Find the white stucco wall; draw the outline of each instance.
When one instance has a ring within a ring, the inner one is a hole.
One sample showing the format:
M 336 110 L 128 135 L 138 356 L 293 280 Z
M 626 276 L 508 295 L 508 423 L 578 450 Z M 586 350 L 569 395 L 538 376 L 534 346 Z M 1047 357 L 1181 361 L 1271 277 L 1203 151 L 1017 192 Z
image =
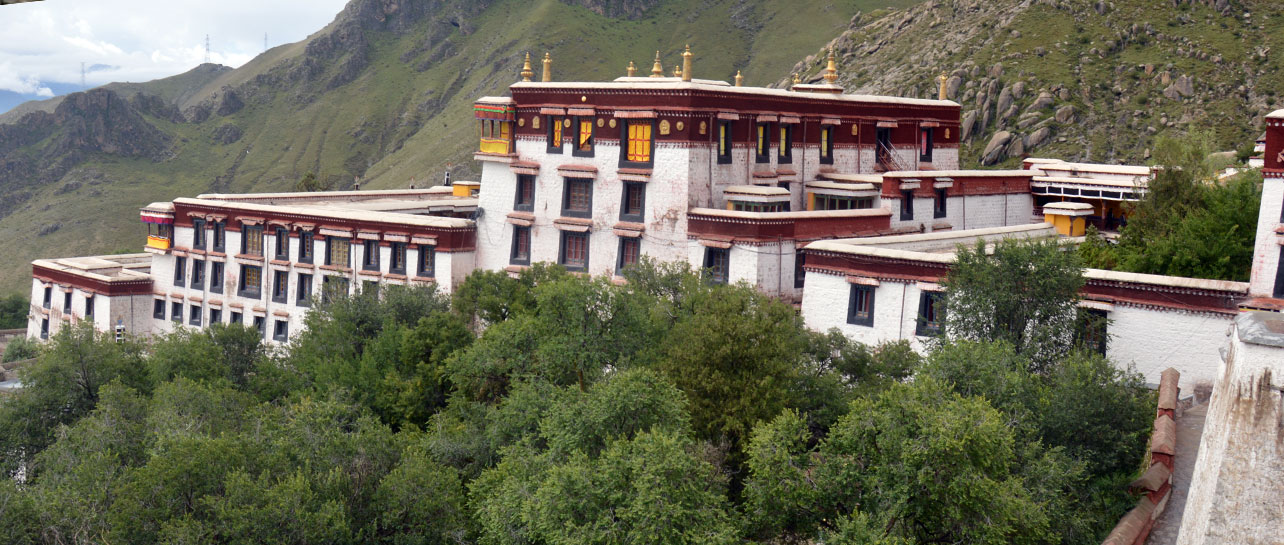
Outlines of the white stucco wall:
M 847 323 L 852 284 L 844 277 L 810 271 L 806 277 L 806 287 L 803 293 L 801 314 L 806 326 L 822 332 L 834 327 L 853 340 L 872 346 L 888 341 L 909 340 L 915 350 L 923 351 L 928 337 L 919 337 L 916 333 L 918 307 L 922 291 L 916 282 L 898 282 L 882 281 L 875 289 L 873 326 L 869 327 Z
M 1149 383 L 1158 385 L 1161 371 L 1169 367 L 1177 369 L 1181 374 L 1179 386 L 1185 396 L 1198 381 L 1210 382 L 1217 376 L 1218 350 L 1225 345 L 1227 331 L 1234 317 L 1212 313 L 1191 312 L 1173 309 L 1161 309 L 1116 305 L 1108 313 L 1110 339 L 1107 356 L 1118 365 L 1125 366 L 1133 364 Z
M 1281 207 L 1284 207 L 1284 178 L 1265 178 L 1257 225 L 1256 238 L 1250 280 L 1250 296 L 1272 297 L 1281 257 L 1280 243 L 1281 237 L 1274 232 L 1281 223 Z

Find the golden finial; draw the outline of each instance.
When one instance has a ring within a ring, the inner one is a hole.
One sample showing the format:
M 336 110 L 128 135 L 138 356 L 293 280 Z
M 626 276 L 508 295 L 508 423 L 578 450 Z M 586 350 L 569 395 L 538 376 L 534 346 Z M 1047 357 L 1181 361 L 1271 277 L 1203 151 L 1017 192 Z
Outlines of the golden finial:
M 835 84 L 838 77 L 837 74 L 835 57 L 832 48 L 828 55 L 827 62 L 827 66 L 823 77 L 828 84 Z
M 939 100 L 947 100 L 947 93 L 946 84 L 948 80 L 946 74 L 943 70 L 937 78 L 939 89 Z
M 801 79 L 797 73 L 792 74 L 792 83 L 796 85 L 801 83 Z
M 738 70 L 734 78 L 735 86 L 739 87 L 743 86 L 743 77 L 740 70 Z
M 628 66 L 626 69 L 626 73 L 628 77 L 635 77 L 637 69 L 634 62 L 630 61 Z
M 525 55 L 524 64 L 520 74 L 522 81 L 526 82 L 530 82 L 533 75 L 531 64 L 530 55 L 528 51 Z
M 550 54 L 546 52 L 542 62 L 543 62 L 543 67 L 542 80 L 540 81 L 547 82 L 551 82 L 551 68 L 552 62 Z
M 683 65 L 681 73 L 682 80 L 688 82 L 692 80 L 692 74 L 691 74 L 693 55 L 691 51 L 688 43 L 682 56 L 683 58 Z
M 681 77 L 682 73 L 681 69 L 679 65 L 675 65 L 672 72 L 672 76 L 675 77 Z
M 650 77 L 654 77 L 656 78 L 663 77 L 663 69 L 660 58 L 660 52 L 657 50 L 652 72 Z

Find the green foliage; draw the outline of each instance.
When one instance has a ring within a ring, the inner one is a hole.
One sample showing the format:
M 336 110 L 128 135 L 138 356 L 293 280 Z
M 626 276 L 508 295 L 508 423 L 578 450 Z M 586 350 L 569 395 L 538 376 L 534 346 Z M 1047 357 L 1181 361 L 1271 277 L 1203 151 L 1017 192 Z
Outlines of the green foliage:
M 1075 251 L 1067 251 L 1057 241 L 1021 240 L 1008 239 L 995 243 L 992 254 L 987 252 L 986 243 L 979 240 L 973 248 L 960 246 L 952 269 L 943 283 L 946 300 L 945 331 L 952 338 L 1006 342 L 1029 360 L 1035 370 L 1043 369 L 1071 349 L 1076 329 L 1078 292 L 1083 283 L 1082 266 Z
M 5 348 L 3 355 L 2 362 L 6 363 L 33 358 L 39 354 L 40 342 L 29 338 L 24 335 L 15 338 L 9 341 Z
M 17 329 L 26 327 L 29 308 L 29 303 L 28 298 L 20 294 L 13 294 L 0 299 L 0 329 Z

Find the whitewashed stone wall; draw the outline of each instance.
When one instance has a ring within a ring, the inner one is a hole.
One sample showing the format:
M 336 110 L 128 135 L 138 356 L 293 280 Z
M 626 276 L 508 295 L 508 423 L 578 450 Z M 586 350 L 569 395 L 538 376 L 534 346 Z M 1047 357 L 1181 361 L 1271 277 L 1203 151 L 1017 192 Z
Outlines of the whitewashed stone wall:
M 71 306 L 66 308 L 66 286 L 55 283 L 49 283 L 33 278 L 26 337 L 39 340 L 44 319 L 49 319 L 48 333 L 50 337 L 58 333 L 62 328 L 85 320 L 89 297 L 94 301 L 93 314 L 89 318 L 97 331 L 113 331 L 118 322 L 123 325 L 127 334 L 140 336 L 153 334 L 152 307 L 152 298 L 150 294 L 109 296 L 95 293 L 72 287 L 71 292 Z M 50 307 L 47 315 L 43 308 L 45 286 L 51 287 Z
M 1120 366 L 1134 365 L 1148 383 L 1158 384 L 1161 372 L 1170 366 L 1181 373 L 1179 386 L 1183 392 L 1191 392 L 1195 384 L 1202 381 L 1210 382 L 1216 377 L 1219 349 L 1225 345 L 1227 331 L 1233 320 L 1233 316 L 1211 313 L 1117 305 L 1106 314 L 1110 322 L 1108 329 L 1110 339 L 1106 356 Z
M 1277 276 L 1281 257 L 1279 241 L 1281 237 L 1273 232 L 1281 223 L 1281 209 L 1284 205 L 1284 178 L 1265 178 L 1256 233 L 1256 240 L 1251 271 L 1250 286 L 1250 295 L 1266 297 L 1272 296 Z
M 919 337 L 916 333 L 918 310 L 922 290 L 916 282 L 895 282 L 883 281 L 875 289 L 873 325 L 869 327 L 847 323 L 852 285 L 843 276 L 813 272 L 809 272 L 806 277 L 806 287 L 803 291 L 802 314 L 805 324 L 810 328 L 821 332 L 836 328 L 849 338 L 871 346 L 890 341 L 909 340 L 915 350 L 923 351 L 928 337 Z

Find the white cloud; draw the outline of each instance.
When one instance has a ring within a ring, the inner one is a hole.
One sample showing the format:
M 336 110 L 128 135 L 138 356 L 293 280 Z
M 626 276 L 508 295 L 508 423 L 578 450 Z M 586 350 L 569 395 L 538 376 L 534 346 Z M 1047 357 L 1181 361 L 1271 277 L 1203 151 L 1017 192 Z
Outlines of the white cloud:
M 0 65 L 0 89 L 51 97 L 50 83 L 80 84 L 82 63 L 106 67 L 88 72 L 85 77 L 90 87 L 114 81 L 144 81 L 186 72 L 205 60 L 205 36 L 210 36 L 210 61 L 238 67 L 263 51 L 265 32 L 271 46 L 298 41 L 328 24 L 343 7 L 347 0 L 227 0 L 193 3 L 152 0 L 61 0 L 54 2 L 33 2 L 0 7 Z

